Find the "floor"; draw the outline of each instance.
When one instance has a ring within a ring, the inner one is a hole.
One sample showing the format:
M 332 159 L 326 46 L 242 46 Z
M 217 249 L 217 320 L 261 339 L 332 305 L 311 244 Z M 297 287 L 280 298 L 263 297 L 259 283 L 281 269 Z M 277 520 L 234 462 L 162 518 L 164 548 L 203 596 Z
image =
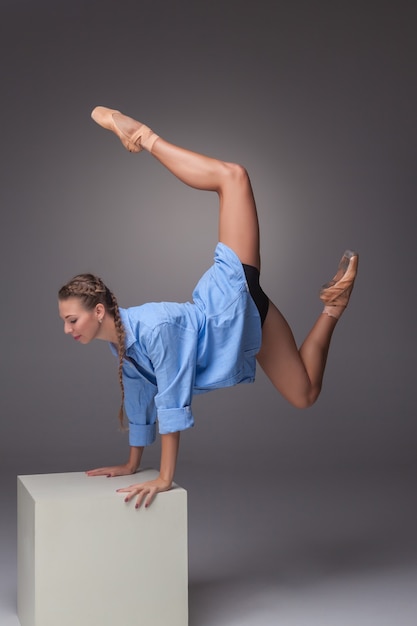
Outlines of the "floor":
M 295 475 L 289 471 L 276 478 L 269 472 L 253 471 L 244 477 L 239 473 L 240 482 L 226 470 L 182 467 L 178 483 L 187 488 L 189 499 L 189 594 L 190 626 L 362 626 L 417 626 L 417 550 L 416 530 L 417 515 L 415 470 L 392 470 L 306 471 Z M 16 523 L 15 476 L 2 476 L 0 484 L 3 502 L 0 524 L 0 626 L 20 626 L 16 614 Z

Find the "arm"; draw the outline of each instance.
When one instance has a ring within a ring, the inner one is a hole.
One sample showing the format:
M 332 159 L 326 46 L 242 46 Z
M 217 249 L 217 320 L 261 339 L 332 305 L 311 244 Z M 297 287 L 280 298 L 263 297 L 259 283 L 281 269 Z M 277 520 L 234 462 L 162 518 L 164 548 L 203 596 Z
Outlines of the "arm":
M 129 502 L 132 499 L 137 496 L 135 508 L 139 508 L 143 502 L 147 508 L 151 503 L 157 493 L 171 489 L 175 471 L 178 453 L 180 436 L 179 432 L 161 435 L 161 459 L 159 476 L 154 480 L 143 483 L 132 485 L 128 487 L 116 490 L 120 493 L 126 493 L 125 502 Z
M 161 435 L 161 452 L 160 475 L 161 480 L 163 480 L 169 488 L 171 488 L 175 472 L 179 446 L 180 432 L 176 432 L 163 435 Z
M 134 474 L 139 467 L 144 447 L 130 446 L 130 452 L 128 461 L 124 464 L 116 466 L 98 468 L 85 472 L 89 476 L 105 476 L 110 477 Z

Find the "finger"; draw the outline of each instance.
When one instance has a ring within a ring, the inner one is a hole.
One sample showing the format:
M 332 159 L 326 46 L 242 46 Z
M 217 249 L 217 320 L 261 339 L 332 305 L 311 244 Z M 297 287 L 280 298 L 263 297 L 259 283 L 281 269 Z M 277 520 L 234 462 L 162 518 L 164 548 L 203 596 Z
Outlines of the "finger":
M 110 471 L 109 468 L 99 468 L 95 469 L 86 471 L 86 474 L 89 476 L 93 476 L 108 475 Z
M 137 489 L 139 488 L 138 485 L 130 485 L 130 486 L 122 488 L 117 489 L 116 491 L 119 492 L 129 492 L 135 489 Z
M 142 488 L 139 486 L 134 486 L 130 488 L 125 488 L 119 491 L 126 493 L 127 494 L 124 499 L 124 502 L 129 503 L 136 495 L 140 494 L 141 495 Z
M 117 476 L 121 475 L 120 472 L 114 469 L 112 470 L 111 470 L 107 473 L 106 474 L 108 478 Z
M 135 505 L 135 509 L 141 508 L 140 507 L 146 495 L 147 491 L 143 490 L 139 493 Z
M 124 500 L 126 503 L 131 501 L 135 496 L 137 494 L 137 490 L 133 490 L 127 495 L 126 495 Z
M 152 490 L 151 490 L 145 500 L 145 508 L 148 508 L 153 501 L 157 493 L 157 489 L 156 488 Z

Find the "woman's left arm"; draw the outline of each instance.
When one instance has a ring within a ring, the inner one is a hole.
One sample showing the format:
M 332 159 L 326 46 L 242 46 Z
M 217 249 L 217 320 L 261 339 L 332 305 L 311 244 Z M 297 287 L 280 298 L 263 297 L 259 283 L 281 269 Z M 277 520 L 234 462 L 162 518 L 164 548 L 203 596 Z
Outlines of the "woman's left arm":
M 143 483 L 135 484 L 125 488 L 118 489 L 118 493 L 126 493 L 125 502 L 128 502 L 137 496 L 135 508 L 139 508 L 143 502 L 146 508 L 151 504 L 156 494 L 171 489 L 175 471 L 178 453 L 180 436 L 180 432 L 161 435 L 161 459 L 159 476 L 154 480 Z

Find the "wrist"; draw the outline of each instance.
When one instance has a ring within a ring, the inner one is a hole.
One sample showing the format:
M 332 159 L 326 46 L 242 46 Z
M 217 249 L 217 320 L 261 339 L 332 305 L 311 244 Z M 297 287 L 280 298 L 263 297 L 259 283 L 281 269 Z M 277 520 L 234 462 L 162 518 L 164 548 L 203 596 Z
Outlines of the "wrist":
M 173 482 L 173 478 L 172 478 L 165 476 L 160 472 L 158 479 L 162 483 L 164 488 L 168 489 L 171 488 Z
M 126 465 L 127 470 L 132 474 L 133 474 L 138 470 L 139 466 L 139 465 L 131 463 L 132 462 L 127 462 Z
M 126 464 L 127 467 L 131 473 L 135 473 L 139 468 L 143 451 L 143 447 L 139 447 L 131 446 L 130 451 L 129 458 Z

